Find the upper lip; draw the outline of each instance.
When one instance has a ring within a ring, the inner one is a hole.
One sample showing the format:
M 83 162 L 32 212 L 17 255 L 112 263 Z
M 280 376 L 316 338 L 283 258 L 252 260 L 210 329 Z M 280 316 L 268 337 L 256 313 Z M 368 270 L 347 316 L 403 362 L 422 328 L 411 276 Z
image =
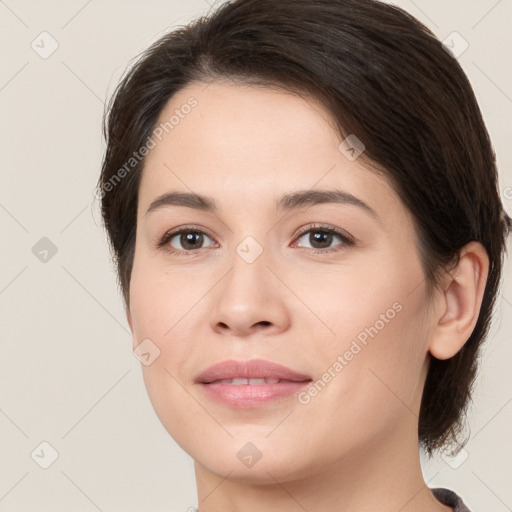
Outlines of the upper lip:
M 254 359 L 247 361 L 228 360 L 212 365 L 196 376 L 195 383 L 210 383 L 217 380 L 237 378 L 275 378 L 285 380 L 298 382 L 310 380 L 312 379 L 307 375 L 296 372 L 282 365 L 261 359 Z

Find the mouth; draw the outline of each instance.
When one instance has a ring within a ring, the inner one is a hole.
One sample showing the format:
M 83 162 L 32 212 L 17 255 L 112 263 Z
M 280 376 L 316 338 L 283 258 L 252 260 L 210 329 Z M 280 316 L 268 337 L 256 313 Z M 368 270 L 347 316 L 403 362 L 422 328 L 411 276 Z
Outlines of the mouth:
M 210 367 L 196 377 L 195 382 L 203 391 L 209 399 L 226 406 L 239 409 L 259 408 L 279 399 L 290 398 L 300 391 L 313 380 L 307 375 L 299 373 L 281 365 L 267 361 L 256 359 L 248 361 L 225 361 Z
M 220 384 L 243 385 L 262 385 L 277 384 L 281 382 L 293 382 L 284 379 L 270 378 L 246 378 L 241 377 L 237 378 L 227 379 L 222 379 L 211 382 L 204 383 L 207 384 L 217 383 Z

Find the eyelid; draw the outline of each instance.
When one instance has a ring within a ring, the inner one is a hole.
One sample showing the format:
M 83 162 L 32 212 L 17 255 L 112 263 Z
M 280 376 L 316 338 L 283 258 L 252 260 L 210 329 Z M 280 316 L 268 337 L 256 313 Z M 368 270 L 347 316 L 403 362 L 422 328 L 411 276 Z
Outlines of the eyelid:
M 354 245 L 357 243 L 354 237 L 344 230 L 340 228 L 331 225 L 319 223 L 313 223 L 307 225 L 300 229 L 298 233 L 295 236 L 295 238 L 299 238 L 309 231 L 313 231 L 315 230 L 328 232 L 340 237 L 347 243 Z M 326 252 L 319 249 L 317 249 L 317 251 Z

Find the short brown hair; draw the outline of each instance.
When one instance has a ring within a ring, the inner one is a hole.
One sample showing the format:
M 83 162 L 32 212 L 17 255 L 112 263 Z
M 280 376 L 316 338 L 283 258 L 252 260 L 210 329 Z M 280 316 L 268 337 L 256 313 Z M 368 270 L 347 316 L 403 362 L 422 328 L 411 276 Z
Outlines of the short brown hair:
M 370 0 L 237 0 L 222 4 L 217 10 L 165 35 L 144 52 L 119 83 L 105 112 L 104 130 L 107 146 L 98 183 L 102 198 L 102 212 L 118 273 L 118 281 L 127 307 L 135 244 L 138 192 L 144 158 L 126 170 L 126 163 L 151 135 L 162 109 L 173 95 L 192 81 L 232 80 L 236 83 L 276 86 L 318 99 L 330 111 L 341 136 L 355 134 L 365 145 L 363 160 L 372 168 L 383 169 L 414 219 L 428 289 L 435 287 L 440 273 L 457 261 L 459 251 L 468 241 L 479 241 L 488 252 L 490 267 L 479 317 L 470 338 L 456 355 L 444 361 L 432 357 L 423 393 L 419 419 L 419 442 L 429 453 L 449 443 L 461 446 L 468 440 L 459 440 L 476 373 L 478 349 L 487 334 L 500 281 L 506 234 L 511 226 L 500 200 L 494 151 L 472 89 L 459 63 L 426 27 L 400 8 Z M 112 181 L 124 165 L 123 178 Z

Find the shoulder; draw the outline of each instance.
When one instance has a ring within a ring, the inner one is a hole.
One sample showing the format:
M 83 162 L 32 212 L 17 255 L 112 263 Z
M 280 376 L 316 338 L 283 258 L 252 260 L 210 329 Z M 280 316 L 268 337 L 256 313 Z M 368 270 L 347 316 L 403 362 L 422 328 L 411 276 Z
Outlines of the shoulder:
M 454 512 L 471 512 L 467 507 L 462 500 L 454 491 L 444 488 L 431 488 L 430 490 L 436 499 L 442 503 L 448 506 L 453 507 Z

